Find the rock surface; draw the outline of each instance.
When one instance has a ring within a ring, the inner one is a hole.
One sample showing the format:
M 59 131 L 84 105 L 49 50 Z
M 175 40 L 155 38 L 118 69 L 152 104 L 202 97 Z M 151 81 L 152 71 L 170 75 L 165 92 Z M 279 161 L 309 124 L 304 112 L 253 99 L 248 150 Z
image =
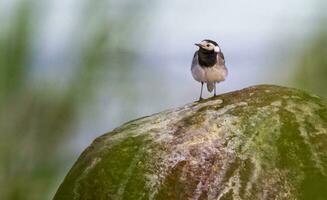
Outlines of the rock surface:
M 169 110 L 129 122 L 114 130 L 96 139 L 82 154 L 68 174 L 55 195 L 54 200 L 62 200 L 91 199 L 95 200 L 110 199 L 129 199 L 133 200 L 142 199 L 168 200 L 181 199 L 247 199 L 251 200 L 272 199 L 316 199 L 327 200 L 327 105 L 326 101 L 298 90 L 268 85 L 260 85 L 229 93 L 174 109 Z

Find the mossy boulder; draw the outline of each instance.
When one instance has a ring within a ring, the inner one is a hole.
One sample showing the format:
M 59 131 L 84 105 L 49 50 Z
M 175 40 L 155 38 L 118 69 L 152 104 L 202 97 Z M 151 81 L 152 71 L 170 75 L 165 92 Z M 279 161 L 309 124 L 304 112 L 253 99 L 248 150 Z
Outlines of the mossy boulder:
M 124 199 L 132 200 L 143 199 L 165 200 L 210 199 L 246 199 L 250 200 L 273 199 L 289 199 L 327 200 L 327 103 L 323 99 L 298 90 L 275 86 L 261 85 L 225 94 L 199 102 L 197 102 L 129 122 L 114 130 L 98 138 L 84 151 L 70 171 L 56 193 L 54 200 L 100 200 L 111 199 L 115 200 Z

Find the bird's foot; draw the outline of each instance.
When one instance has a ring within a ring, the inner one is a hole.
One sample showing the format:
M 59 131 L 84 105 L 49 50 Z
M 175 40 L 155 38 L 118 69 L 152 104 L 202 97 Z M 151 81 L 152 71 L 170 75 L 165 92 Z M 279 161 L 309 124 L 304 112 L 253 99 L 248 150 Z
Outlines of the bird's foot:
M 198 101 L 204 100 L 203 99 L 201 96 Z

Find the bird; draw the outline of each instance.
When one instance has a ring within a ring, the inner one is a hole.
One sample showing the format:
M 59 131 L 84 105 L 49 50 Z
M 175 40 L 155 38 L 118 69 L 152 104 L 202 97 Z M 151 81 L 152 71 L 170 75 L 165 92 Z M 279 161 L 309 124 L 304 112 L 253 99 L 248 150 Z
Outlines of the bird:
M 206 39 L 194 44 L 200 48 L 194 53 L 191 67 L 191 71 L 193 78 L 197 81 L 201 83 L 201 89 L 199 101 L 203 99 L 202 97 L 203 85 L 205 83 L 207 84 L 207 88 L 210 93 L 214 90 L 214 96 L 216 96 L 216 84 L 225 80 L 228 74 L 228 70 L 225 64 L 225 59 L 220 47 L 219 47 L 218 43 L 210 39 Z

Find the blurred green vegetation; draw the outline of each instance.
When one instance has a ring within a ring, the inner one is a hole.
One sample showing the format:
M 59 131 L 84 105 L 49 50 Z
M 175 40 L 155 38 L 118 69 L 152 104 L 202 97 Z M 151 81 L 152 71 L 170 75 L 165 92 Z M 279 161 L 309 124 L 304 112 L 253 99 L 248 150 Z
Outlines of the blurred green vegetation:
M 77 113 L 87 103 L 91 103 L 97 86 L 104 76 L 106 71 L 118 68 L 128 76 L 130 61 L 133 57 L 132 52 L 125 48 L 129 45 L 133 27 L 137 24 L 137 17 L 135 17 L 142 7 L 143 2 L 136 2 L 135 6 L 129 5 L 123 8 L 125 13 L 118 14 L 115 20 L 108 20 L 108 5 L 111 1 L 96 1 L 86 0 L 81 2 L 82 15 L 79 16 L 77 24 L 72 33 L 74 36 L 70 44 L 75 55 L 73 64 L 69 67 L 73 70 L 72 75 L 65 86 L 58 89 L 59 85 L 55 79 L 47 80 L 46 76 L 42 79 L 33 80 L 30 74 L 34 67 L 32 39 L 36 33 L 35 16 L 43 6 L 35 6 L 41 3 L 34 0 L 21 0 L 16 3 L 9 22 L 2 24 L 0 35 L 0 159 L 0 199 L 26 200 L 49 199 L 58 186 L 58 177 L 61 177 L 63 169 L 72 163 L 71 155 L 64 150 L 64 146 L 74 133 L 72 129 L 77 117 Z M 109 62 L 110 58 L 117 60 L 130 56 L 128 60 L 121 62 Z M 120 43 L 117 51 L 117 43 Z
M 295 78 L 295 82 L 298 87 L 312 92 L 323 97 L 327 97 L 327 29 L 319 29 L 318 33 L 312 37 L 311 41 L 308 45 L 303 51 L 297 59 L 296 65 L 298 66 L 297 72 Z

